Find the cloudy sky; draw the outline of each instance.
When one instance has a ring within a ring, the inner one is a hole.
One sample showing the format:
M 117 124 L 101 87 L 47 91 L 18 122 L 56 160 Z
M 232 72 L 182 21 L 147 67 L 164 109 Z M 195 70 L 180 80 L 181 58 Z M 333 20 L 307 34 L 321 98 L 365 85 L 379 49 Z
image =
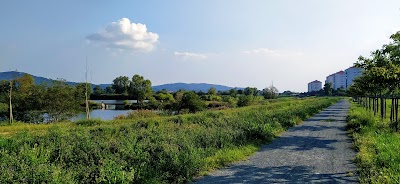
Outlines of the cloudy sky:
M 400 0 L 375 1 L 365 0 L 258 0 L 241 1 L 237 0 L 171 0 L 167 1 L 159 0 L 134 1 L 78 0 L 60 1 L 46 0 L 27 1 L 17 0 L 2 0 L 0 4 L 0 71 L 16 70 L 55 79 L 62 78 L 71 81 L 84 81 L 85 65 L 85 58 L 88 57 L 89 79 L 92 83 L 109 83 L 118 76 L 131 76 L 139 74 L 151 80 L 154 85 L 177 82 L 222 84 L 234 87 L 256 87 L 261 89 L 273 84 L 281 91 L 289 90 L 302 92 L 307 90 L 307 83 L 313 80 L 323 81 L 327 75 L 350 67 L 360 55 L 368 56 L 369 52 L 389 42 L 389 36 L 400 29 Z

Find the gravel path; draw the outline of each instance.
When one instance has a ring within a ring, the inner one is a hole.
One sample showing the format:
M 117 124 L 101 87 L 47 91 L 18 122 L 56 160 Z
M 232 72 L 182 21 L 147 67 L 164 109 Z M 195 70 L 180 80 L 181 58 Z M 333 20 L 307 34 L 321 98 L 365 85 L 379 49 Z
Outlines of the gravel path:
M 291 128 L 270 144 L 263 146 L 259 152 L 249 158 L 249 160 L 235 163 L 231 167 L 211 173 L 209 175 L 199 179 L 196 183 L 200 184 L 205 183 L 357 183 L 357 177 L 354 175 L 356 168 L 352 161 L 355 157 L 356 153 L 351 149 L 352 141 L 346 134 L 345 125 L 349 107 L 349 102 L 346 100 L 342 100 L 333 105 L 299 125 Z

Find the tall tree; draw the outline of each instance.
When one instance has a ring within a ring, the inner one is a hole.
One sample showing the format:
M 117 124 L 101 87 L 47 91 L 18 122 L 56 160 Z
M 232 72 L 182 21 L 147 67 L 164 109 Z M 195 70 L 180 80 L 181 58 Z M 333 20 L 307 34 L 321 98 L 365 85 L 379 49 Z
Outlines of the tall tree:
M 98 95 L 104 94 L 103 93 L 103 89 L 98 85 L 96 85 L 93 89 L 93 94 Z
M 112 88 L 116 94 L 128 94 L 128 91 L 130 87 L 131 81 L 130 83 L 129 77 L 125 76 L 120 76 L 113 80 Z
M 235 89 L 231 89 L 230 88 L 229 93 L 232 97 L 236 97 L 238 93 L 239 92 Z
M 183 94 L 181 103 L 180 108 L 181 109 L 189 109 L 190 112 L 196 112 L 204 109 L 205 105 L 204 103 L 196 93 L 192 91 L 188 91 Z
M 330 96 L 334 93 L 333 92 L 332 83 L 325 83 L 323 88 L 325 95 Z
M 44 109 L 47 113 L 49 117 L 49 122 L 56 122 L 68 119 L 77 113 L 81 108 L 80 104 L 82 101 L 76 99 L 74 94 L 77 94 L 76 88 L 72 87 L 68 85 L 63 81 L 55 81 L 47 90 L 45 96 L 46 99 L 52 99 L 46 101 Z M 82 100 L 85 97 L 81 97 Z
M 258 94 L 258 89 L 254 87 L 255 88 L 249 87 L 247 87 L 245 88 L 243 93 L 248 96 L 250 95 L 255 96 L 259 95 Z
M 14 119 L 13 117 L 13 113 L 12 109 L 13 111 L 12 102 L 12 94 L 13 84 L 13 80 L 10 80 L 10 84 L 9 97 L 9 102 L 10 114 L 9 116 L 10 124 L 12 124 Z
M 86 58 L 86 64 L 85 79 L 85 107 L 86 115 L 86 119 L 90 119 L 90 112 L 89 105 L 88 94 L 89 96 L 88 92 L 90 88 L 91 91 L 92 88 L 90 87 L 89 89 L 89 85 L 87 77 L 88 72 L 87 61 L 87 56 Z
M 265 99 L 274 99 L 278 97 L 278 94 L 279 92 L 277 88 L 273 86 L 269 86 L 271 87 L 268 87 L 264 89 L 263 90 L 263 95 Z
M 212 87 L 208 90 L 207 94 L 210 95 L 217 95 L 217 93 L 216 88 Z
M 105 93 L 107 94 L 111 94 L 115 93 L 114 89 L 110 86 L 107 86 L 105 89 Z
M 151 81 L 147 79 L 144 79 L 144 77 L 139 75 L 134 75 L 132 78 L 132 80 L 129 89 L 129 95 L 135 98 L 138 102 L 141 107 L 143 106 L 143 104 L 144 100 L 150 98 L 152 95 Z

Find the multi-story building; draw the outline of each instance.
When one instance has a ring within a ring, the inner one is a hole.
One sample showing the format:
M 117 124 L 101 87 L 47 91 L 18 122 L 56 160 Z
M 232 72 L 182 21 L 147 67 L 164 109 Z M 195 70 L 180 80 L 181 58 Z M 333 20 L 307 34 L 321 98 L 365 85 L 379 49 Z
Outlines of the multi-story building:
M 314 81 L 313 81 L 309 83 L 308 84 L 308 92 L 316 91 L 320 91 L 322 88 L 322 82 L 321 82 L 317 80 L 316 80 Z
M 325 83 L 330 83 L 332 84 L 332 88 L 336 90 L 340 88 L 346 88 L 346 75 L 344 71 L 339 71 L 339 72 L 329 75 L 326 79 Z
M 332 75 L 327 76 L 325 82 L 325 84 L 330 83 L 332 84 L 332 88 L 333 88 L 334 82 L 334 74 L 330 74 Z
M 362 70 L 361 68 L 353 67 L 355 66 L 351 67 L 345 70 L 346 76 L 346 89 L 348 89 L 351 85 L 352 84 L 354 79 L 357 77 L 362 75 Z

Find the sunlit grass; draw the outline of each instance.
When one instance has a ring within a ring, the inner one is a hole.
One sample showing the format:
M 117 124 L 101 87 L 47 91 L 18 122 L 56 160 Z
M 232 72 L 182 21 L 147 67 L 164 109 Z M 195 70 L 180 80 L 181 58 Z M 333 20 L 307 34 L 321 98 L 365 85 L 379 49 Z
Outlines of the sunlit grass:
M 9 132 L 8 136 L 0 136 L 0 183 L 20 182 L 33 183 L 85 183 L 95 182 L 116 183 L 186 183 L 191 181 L 193 177 L 203 174 L 215 168 L 219 168 L 238 160 L 242 160 L 256 151 L 261 143 L 267 143 L 272 140 L 283 131 L 336 102 L 338 98 L 311 98 L 286 100 L 272 102 L 267 105 L 258 105 L 240 108 L 212 111 L 205 111 L 196 113 L 173 116 L 132 116 L 132 119 L 118 119 L 110 121 L 90 120 L 43 125 L 38 125 L 17 123 L 0 127 L 1 132 Z
M 399 132 L 394 132 L 390 127 L 387 119 L 382 120 L 378 115 L 373 117 L 373 112 L 366 111 L 365 109 L 355 104 L 352 104 L 348 120 L 348 125 L 350 132 L 352 132 L 355 147 L 358 152 L 356 159 L 361 183 L 400 183 L 400 156 L 399 152 L 400 148 L 400 136 Z
M 205 158 L 205 168 L 202 169 L 204 170 L 198 174 L 200 175 L 205 175 L 209 172 L 214 170 L 215 169 L 220 168 L 226 166 L 235 161 L 244 160 L 255 152 L 259 150 L 259 148 L 260 144 L 252 144 L 244 146 L 227 149 L 223 149 L 219 150 L 213 155 L 209 157 Z

